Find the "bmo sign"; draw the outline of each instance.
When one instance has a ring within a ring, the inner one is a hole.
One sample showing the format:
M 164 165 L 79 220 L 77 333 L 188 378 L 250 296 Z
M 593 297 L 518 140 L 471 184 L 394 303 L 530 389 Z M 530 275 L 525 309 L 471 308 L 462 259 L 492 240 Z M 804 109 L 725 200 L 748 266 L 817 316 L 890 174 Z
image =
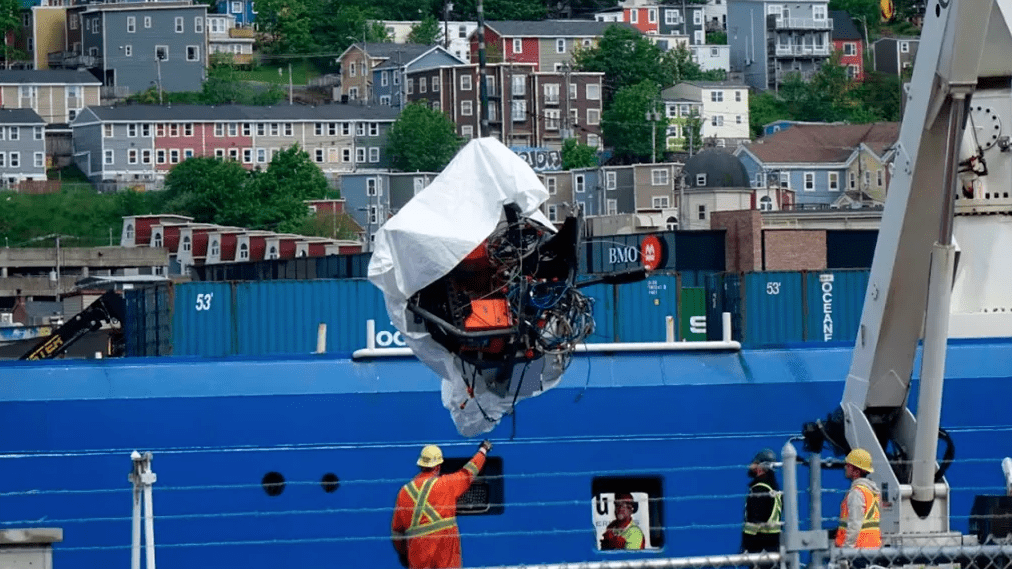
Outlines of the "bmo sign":
M 668 255 L 671 245 L 666 235 L 620 235 L 604 237 L 599 240 L 594 240 L 588 243 L 589 251 L 588 259 L 589 263 L 588 272 L 609 272 L 630 269 L 641 266 L 651 271 L 666 268 Z

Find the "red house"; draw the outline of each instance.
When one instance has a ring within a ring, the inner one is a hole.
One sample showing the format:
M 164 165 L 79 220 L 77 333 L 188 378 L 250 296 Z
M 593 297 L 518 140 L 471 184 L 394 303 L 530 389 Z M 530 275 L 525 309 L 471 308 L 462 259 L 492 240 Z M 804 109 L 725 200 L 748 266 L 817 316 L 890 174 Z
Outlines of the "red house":
M 191 222 L 193 218 L 172 214 L 160 214 L 154 215 L 124 216 L 121 238 L 121 247 L 127 247 L 150 246 L 153 226 L 168 223 L 184 223 Z
M 863 37 L 854 20 L 846 11 L 830 11 L 830 17 L 833 21 L 832 40 L 835 50 L 841 53 L 841 63 L 847 71 L 848 77 L 855 81 L 863 81 L 864 75 L 864 48 Z

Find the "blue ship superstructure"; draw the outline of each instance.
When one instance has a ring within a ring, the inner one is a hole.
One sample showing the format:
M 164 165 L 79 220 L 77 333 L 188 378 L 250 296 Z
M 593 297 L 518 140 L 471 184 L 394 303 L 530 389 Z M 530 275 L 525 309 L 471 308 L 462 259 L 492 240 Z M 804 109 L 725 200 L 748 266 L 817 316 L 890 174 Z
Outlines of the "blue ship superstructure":
M 64 568 L 124 565 L 129 562 L 131 538 L 130 452 L 153 452 L 155 533 L 158 564 L 165 567 L 223 567 L 242 559 L 245 567 L 339 564 L 365 568 L 397 567 L 388 530 L 397 489 L 415 473 L 414 461 L 422 444 L 440 443 L 450 464 L 473 453 L 478 441 L 460 439 L 439 400 L 439 378 L 411 357 L 361 360 L 329 356 L 296 356 L 285 359 L 135 359 L 11 364 L 0 369 L 0 379 L 7 387 L 0 398 L 0 426 L 5 434 L 0 472 L 0 528 L 61 527 L 65 540 L 55 546 L 54 565 Z M 559 387 L 521 406 L 489 434 L 497 444 L 472 508 L 482 513 L 460 516 L 465 566 L 475 566 L 731 553 L 737 551 L 746 481 L 745 464 L 759 447 L 778 447 L 807 420 L 838 404 L 851 351 L 847 345 L 806 345 L 789 348 L 709 352 L 597 352 L 577 356 Z M 1005 404 L 1012 396 L 1010 341 L 954 340 L 948 360 L 948 384 L 942 421 L 955 442 L 958 459 L 951 468 L 953 527 L 965 531 L 974 494 L 1001 491 L 1000 458 L 1012 453 Z M 594 523 L 598 500 L 621 489 L 649 496 L 652 550 L 632 553 L 598 551 Z M 844 489 L 842 473 L 829 471 L 823 476 L 826 489 Z M 841 493 L 826 493 L 823 508 L 828 519 L 837 510 Z

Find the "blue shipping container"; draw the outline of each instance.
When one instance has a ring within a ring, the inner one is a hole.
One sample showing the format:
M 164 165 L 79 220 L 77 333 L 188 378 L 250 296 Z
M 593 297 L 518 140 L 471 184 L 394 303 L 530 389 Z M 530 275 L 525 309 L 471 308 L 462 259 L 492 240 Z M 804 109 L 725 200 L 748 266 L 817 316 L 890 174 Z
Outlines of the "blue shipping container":
M 234 305 L 232 283 L 193 282 L 174 286 L 173 319 L 173 355 L 225 356 L 235 353 L 235 336 L 233 310 Z
M 587 337 L 587 343 L 608 343 L 613 342 L 616 335 L 615 316 L 616 307 L 614 285 L 602 284 L 596 284 L 581 289 L 582 293 L 593 300 L 593 315 L 595 322 L 595 328 L 593 333 Z
M 678 280 L 675 275 L 657 275 L 636 283 L 616 285 L 616 342 L 657 342 L 664 341 L 666 337 L 666 317 L 671 316 L 677 323 Z
M 802 272 L 754 272 L 745 274 L 744 336 L 742 341 L 752 345 L 765 345 L 804 341 L 804 326 L 803 307 L 804 289 Z
M 856 338 L 870 274 L 869 270 L 839 270 L 806 273 L 807 311 L 807 326 L 805 340 L 818 342 L 843 341 L 853 342 Z
M 394 341 L 394 329 L 388 318 L 382 294 L 374 285 L 363 279 L 339 280 L 283 281 L 245 282 L 236 284 L 237 354 L 288 354 L 311 353 L 316 350 L 319 324 L 327 325 L 326 352 L 350 352 L 366 346 L 366 322 L 371 319 L 376 321 L 376 337 L 384 340 L 376 344 L 381 347 L 395 347 L 405 345 L 398 337 Z

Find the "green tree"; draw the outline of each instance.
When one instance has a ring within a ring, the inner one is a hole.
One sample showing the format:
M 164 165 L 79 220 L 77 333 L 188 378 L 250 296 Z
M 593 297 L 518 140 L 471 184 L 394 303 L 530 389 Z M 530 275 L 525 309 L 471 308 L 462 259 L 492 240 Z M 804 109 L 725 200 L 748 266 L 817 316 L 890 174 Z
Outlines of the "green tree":
M 830 122 L 848 120 L 855 108 L 852 89 L 856 85 L 847 75 L 846 67 L 840 64 L 841 53 L 837 51 L 821 64 L 820 68 L 812 77 L 808 85 L 808 98 L 809 102 L 807 110 L 808 116 L 803 120 L 822 120 Z
M 574 65 L 579 71 L 604 72 L 604 107 L 608 108 L 612 100 L 621 89 L 647 80 L 659 85 L 669 85 L 673 82 L 676 66 L 682 61 L 664 53 L 648 39 L 637 31 L 626 27 L 608 26 L 597 46 L 578 50 L 574 58 Z
M 257 227 L 266 228 L 282 232 L 294 231 L 310 213 L 304 201 L 311 199 L 321 199 L 327 196 L 329 185 L 325 176 L 318 166 L 310 159 L 309 155 L 296 144 L 276 154 L 265 172 L 253 172 L 248 183 L 253 200 L 257 205 Z
M 723 31 L 716 32 L 710 32 L 706 34 L 706 43 L 712 45 L 727 45 L 727 33 Z
M 880 73 L 872 71 L 866 71 L 863 80 L 856 90 L 856 95 L 860 100 L 863 108 L 873 114 L 877 120 L 894 121 L 899 121 L 901 117 L 902 85 L 900 79 L 896 75 Z
M 428 108 L 424 103 L 417 102 L 408 105 L 389 129 L 387 150 L 394 167 L 403 171 L 424 171 L 439 172 L 446 166 L 462 145 L 463 141 L 456 133 L 456 127 L 443 112 Z
M 319 212 L 308 216 L 297 223 L 293 232 L 300 235 L 324 237 L 335 239 L 346 239 L 351 240 L 357 237 L 355 229 L 356 223 L 352 217 L 346 213 Z
M 568 170 L 580 168 L 594 167 L 598 165 L 597 154 L 597 150 L 589 145 L 583 144 L 576 138 L 568 138 L 563 143 L 561 151 L 562 161 L 562 170 Z
M 662 57 L 662 64 L 670 70 L 670 83 L 678 83 L 684 81 L 700 80 L 703 76 L 703 72 L 698 63 L 693 60 L 691 53 L 686 45 L 680 45 L 664 53 Z M 661 85 L 667 85 L 667 83 L 662 82 Z
M 162 204 L 165 209 L 174 213 L 191 216 L 196 222 L 216 223 L 227 225 L 244 225 L 251 221 L 248 217 L 252 214 L 251 199 L 246 184 L 248 176 L 247 171 L 236 161 L 207 157 L 194 157 L 183 161 L 172 169 L 166 178 Z
M 273 53 L 312 53 L 318 50 L 317 37 L 313 32 L 313 24 L 318 21 L 318 17 L 321 12 L 318 0 L 258 0 L 257 5 L 257 22 L 260 27 L 271 39 L 266 49 Z
M 870 32 L 878 30 L 881 16 L 880 9 L 880 0 L 830 0 L 828 9 L 834 11 L 846 11 L 853 19 L 863 18 L 867 25 Z M 857 25 L 862 25 L 858 20 Z
M 779 120 L 790 120 L 794 118 L 789 109 L 777 93 L 769 91 L 759 93 L 749 96 L 749 108 L 750 130 L 753 138 L 760 138 L 763 134 L 763 127 L 767 124 Z
M 549 15 L 544 0 L 483 0 L 484 21 L 511 20 L 521 21 L 536 20 L 543 20 Z M 477 20 L 477 0 L 454 0 L 451 19 L 462 20 Z
M 703 118 L 693 109 L 689 116 L 686 120 L 683 129 L 684 135 L 683 146 L 683 150 L 694 154 L 703 148 L 702 131 Z
M 14 47 L 13 43 L 6 40 L 9 35 L 18 35 L 21 29 L 22 24 L 21 19 L 21 3 L 17 0 L 0 0 L 0 31 L 4 39 L 0 53 L 4 61 L 8 63 L 23 58 L 24 53 Z
M 411 43 L 426 45 L 433 45 L 437 43 L 442 31 L 440 24 L 433 16 L 429 15 L 413 26 L 407 38 L 408 42 Z
M 647 162 L 652 155 L 663 156 L 667 121 L 659 102 L 659 86 L 648 79 L 635 85 L 625 87 L 616 94 L 611 106 L 602 114 L 601 128 L 607 145 L 612 147 L 616 158 L 627 163 Z M 647 115 L 652 112 L 656 114 L 650 115 L 658 120 L 648 120 Z M 650 142 L 654 143 L 653 149 Z

